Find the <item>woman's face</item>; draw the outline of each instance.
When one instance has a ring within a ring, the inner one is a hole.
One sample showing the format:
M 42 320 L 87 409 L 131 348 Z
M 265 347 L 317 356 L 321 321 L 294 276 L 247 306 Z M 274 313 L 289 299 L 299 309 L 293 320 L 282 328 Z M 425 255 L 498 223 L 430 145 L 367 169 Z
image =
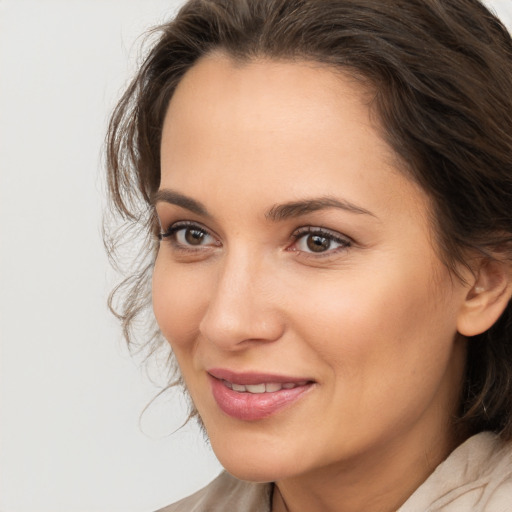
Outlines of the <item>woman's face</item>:
M 154 311 L 161 331 L 172 347 L 187 386 L 221 463 L 236 476 L 246 480 L 269 481 L 312 472 L 332 465 L 363 464 L 394 457 L 412 464 L 432 453 L 446 453 L 451 440 L 450 418 L 456 413 L 465 357 L 464 343 L 456 333 L 457 316 L 468 290 L 443 267 L 434 248 L 425 193 L 400 173 L 391 149 L 384 143 L 368 107 L 371 98 L 358 82 L 318 64 L 261 60 L 241 65 L 219 55 L 204 58 L 184 76 L 173 97 L 165 121 L 161 148 L 162 178 L 156 206 L 164 235 L 153 272 Z

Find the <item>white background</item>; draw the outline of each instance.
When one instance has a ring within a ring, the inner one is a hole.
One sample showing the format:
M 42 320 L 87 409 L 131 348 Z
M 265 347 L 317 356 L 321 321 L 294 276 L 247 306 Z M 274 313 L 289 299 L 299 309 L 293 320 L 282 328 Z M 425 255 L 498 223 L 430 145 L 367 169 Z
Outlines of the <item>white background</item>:
M 100 238 L 103 180 L 100 157 L 107 117 L 135 65 L 142 32 L 168 18 L 180 2 L 173 0 L 0 0 L 0 455 L 0 512 L 148 512 L 186 495 L 208 482 L 220 469 L 198 430 L 191 425 L 170 436 L 184 418 L 185 409 L 178 397 L 158 403 L 139 421 L 140 412 L 158 391 L 126 350 L 117 325 L 106 310 L 106 296 L 113 279 Z M 511 27 L 512 23 L 512 0 L 490 1 Z

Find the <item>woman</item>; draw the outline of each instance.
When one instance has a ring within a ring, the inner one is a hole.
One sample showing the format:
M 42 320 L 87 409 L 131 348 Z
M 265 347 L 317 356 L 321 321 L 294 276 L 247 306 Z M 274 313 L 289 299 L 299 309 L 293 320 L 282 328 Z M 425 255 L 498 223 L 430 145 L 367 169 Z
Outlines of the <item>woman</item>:
M 170 343 L 182 379 L 215 452 L 227 471 L 199 493 L 163 510 L 169 511 L 457 511 L 466 510 L 505 511 L 512 507 L 512 312 L 512 40 L 503 26 L 477 0 L 207 0 L 187 2 L 174 20 L 161 28 L 159 38 L 112 116 L 108 145 L 109 181 L 114 204 L 124 217 L 146 223 L 152 236 L 149 264 L 127 283 L 128 295 L 119 312 L 127 335 L 148 294 L 143 293 L 152 273 L 152 302 L 159 334 Z

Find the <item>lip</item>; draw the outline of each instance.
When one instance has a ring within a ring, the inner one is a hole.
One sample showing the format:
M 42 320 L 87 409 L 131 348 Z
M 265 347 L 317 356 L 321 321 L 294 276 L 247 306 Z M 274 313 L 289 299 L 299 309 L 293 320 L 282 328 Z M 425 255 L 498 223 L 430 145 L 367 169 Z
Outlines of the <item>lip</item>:
M 259 384 L 263 382 L 268 383 L 270 382 L 283 384 L 284 383 L 292 383 L 296 384 L 307 381 L 311 383 L 312 379 L 305 377 L 295 377 L 276 374 L 253 372 L 244 372 L 242 373 L 233 371 L 228 369 L 217 368 L 213 368 L 206 371 L 214 378 L 227 381 L 235 384 L 246 385 L 250 385 Z
M 225 369 L 208 369 L 208 375 L 214 399 L 221 410 L 230 417 L 246 421 L 255 421 L 267 418 L 272 415 L 293 404 L 312 388 L 315 383 L 311 379 L 292 377 L 282 375 L 252 372 L 240 373 Z M 295 384 L 295 388 L 262 393 L 240 392 L 234 390 L 227 386 L 224 381 L 234 384 L 245 385 L 254 385 L 264 383 L 272 383 L 281 384 L 288 383 Z

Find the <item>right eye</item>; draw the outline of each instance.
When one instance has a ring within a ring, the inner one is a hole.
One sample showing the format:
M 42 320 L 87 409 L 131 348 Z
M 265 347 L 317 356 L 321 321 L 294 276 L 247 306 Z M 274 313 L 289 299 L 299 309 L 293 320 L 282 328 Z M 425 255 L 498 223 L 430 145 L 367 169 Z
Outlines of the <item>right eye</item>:
M 187 250 L 192 250 L 203 247 L 219 246 L 220 242 L 204 228 L 197 224 L 180 222 L 172 225 L 164 232 L 159 235 L 160 240 L 169 239 L 175 247 Z

